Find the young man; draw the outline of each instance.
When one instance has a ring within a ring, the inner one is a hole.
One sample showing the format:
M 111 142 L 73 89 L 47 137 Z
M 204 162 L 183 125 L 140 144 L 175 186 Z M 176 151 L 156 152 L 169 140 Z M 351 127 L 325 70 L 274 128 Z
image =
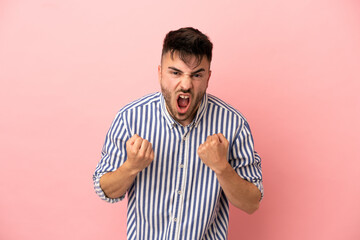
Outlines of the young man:
M 93 176 L 96 193 L 103 199 L 109 202 L 116 202 L 123 199 L 128 192 L 127 235 L 129 239 L 226 239 L 227 234 L 229 211 L 228 201 L 245 212 L 252 213 L 258 208 L 263 192 L 262 182 L 261 161 L 254 149 L 253 139 L 246 119 L 236 110 L 219 99 L 206 93 L 211 74 L 210 67 L 212 55 L 212 44 L 206 35 L 193 28 L 183 28 L 168 33 L 164 40 L 161 63 L 158 69 L 159 82 L 161 87 L 161 93 L 151 94 L 129 104 L 119 111 L 108 132 L 102 152 L 102 157 Z

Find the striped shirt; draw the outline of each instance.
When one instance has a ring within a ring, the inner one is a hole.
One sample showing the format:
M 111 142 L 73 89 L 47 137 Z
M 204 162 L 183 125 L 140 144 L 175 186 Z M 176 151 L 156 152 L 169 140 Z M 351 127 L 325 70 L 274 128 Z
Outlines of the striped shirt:
M 102 199 L 112 203 L 122 200 L 125 196 L 115 199 L 108 198 L 101 189 L 99 182 L 102 175 L 110 171 L 114 171 L 122 165 L 127 158 L 125 142 L 135 133 L 152 143 L 154 154 L 154 159 L 152 163 L 138 174 L 132 186 L 128 189 L 127 232 L 127 239 L 227 239 L 227 234 L 229 215 L 229 206 L 227 198 L 222 190 L 214 172 L 202 162 L 197 154 L 198 147 L 205 141 L 207 137 L 216 133 L 222 133 L 229 142 L 228 161 L 238 174 L 244 179 L 256 185 L 263 194 L 261 163 L 260 157 L 254 150 L 254 145 L 249 126 L 246 120 L 238 111 L 217 98 L 209 94 L 205 94 L 194 119 L 188 126 L 183 126 L 175 121 L 169 114 L 166 108 L 165 101 L 161 93 L 153 93 L 127 105 L 118 112 L 107 134 L 102 151 L 102 157 L 93 176 L 95 191 Z

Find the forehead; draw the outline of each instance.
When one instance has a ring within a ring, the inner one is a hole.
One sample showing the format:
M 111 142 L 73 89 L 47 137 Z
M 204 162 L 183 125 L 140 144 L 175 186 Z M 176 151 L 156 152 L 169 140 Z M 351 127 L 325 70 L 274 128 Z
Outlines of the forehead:
M 180 69 L 185 69 L 194 70 L 199 68 L 203 68 L 208 70 L 210 66 L 210 64 L 206 56 L 204 55 L 199 63 L 198 57 L 194 55 L 190 55 L 183 57 L 183 59 L 180 58 L 179 52 L 175 51 L 172 55 L 170 51 L 169 51 L 162 56 L 162 65 L 167 66 L 172 66 L 176 67 Z

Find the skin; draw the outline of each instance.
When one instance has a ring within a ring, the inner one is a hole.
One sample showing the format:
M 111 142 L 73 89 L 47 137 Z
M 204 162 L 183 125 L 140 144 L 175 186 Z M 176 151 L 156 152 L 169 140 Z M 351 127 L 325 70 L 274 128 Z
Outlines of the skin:
M 209 60 L 204 56 L 199 64 L 194 56 L 190 56 L 186 63 L 181 60 L 175 51 L 172 58 L 169 52 L 163 55 L 161 66 L 158 67 L 158 73 L 159 81 L 169 114 L 178 122 L 185 126 L 189 125 L 195 117 L 197 110 L 206 91 L 211 74 Z M 261 195 L 257 187 L 251 183 L 241 178 L 230 165 L 227 159 L 227 154 L 229 146 L 228 140 L 220 133 L 207 137 L 206 141 L 200 145 L 197 152 L 202 162 L 215 172 L 218 180 L 229 201 L 236 207 L 250 214 L 254 212 L 258 209 Z M 154 153 L 151 143 L 135 134 L 126 142 L 126 150 L 128 154 L 128 159 L 116 171 L 107 173 L 102 176 L 100 180 L 101 187 L 107 196 L 111 198 L 117 198 L 125 194 L 127 190 L 132 184 L 137 174 L 149 165 L 154 160 Z M 180 95 L 189 99 L 187 106 L 183 108 L 179 107 L 178 100 Z
M 179 57 L 177 52 L 174 52 L 173 57 L 168 51 L 162 58 L 162 64 L 158 68 L 158 77 L 162 92 L 166 103 L 167 109 L 170 114 L 176 121 L 185 126 L 191 123 L 195 116 L 197 110 L 206 91 L 211 74 L 210 68 L 210 64 L 206 57 L 203 57 L 199 65 L 195 56 L 189 57 L 187 63 L 183 62 Z M 183 110 L 179 109 L 177 101 L 180 95 L 185 96 L 189 98 L 189 103 L 187 109 Z
M 258 209 L 261 196 L 260 190 L 253 184 L 241 178 L 231 166 L 227 160 L 227 155 L 229 144 L 228 140 L 220 133 L 218 133 L 207 137 L 206 141 L 199 146 L 197 153 L 204 164 L 214 171 L 221 186 L 226 196 L 231 203 L 233 205 L 249 214 L 254 213 Z
M 136 176 L 139 172 L 145 168 L 152 162 L 154 158 L 154 154 L 152 144 L 146 140 L 135 134 L 126 142 L 126 149 L 128 157 L 124 164 L 115 171 L 104 174 L 100 179 L 100 185 L 106 195 L 110 198 L 117 198 L 124 195 L 128 189 L 132 184 Z

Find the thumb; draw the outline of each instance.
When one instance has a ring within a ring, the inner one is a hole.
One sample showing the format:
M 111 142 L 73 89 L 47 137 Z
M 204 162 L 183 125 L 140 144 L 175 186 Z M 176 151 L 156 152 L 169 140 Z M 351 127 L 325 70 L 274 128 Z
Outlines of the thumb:
M 217 135 L 221 144 L 223 144 L 227 145 L 229 142 L 228 141 L 222 133 L 218 133 Z
M 136 139 L 137 139 L 140 137 L 136 134 L 134 134 L 128 141 L 129 144 L 132 145 L 135 143 Z

